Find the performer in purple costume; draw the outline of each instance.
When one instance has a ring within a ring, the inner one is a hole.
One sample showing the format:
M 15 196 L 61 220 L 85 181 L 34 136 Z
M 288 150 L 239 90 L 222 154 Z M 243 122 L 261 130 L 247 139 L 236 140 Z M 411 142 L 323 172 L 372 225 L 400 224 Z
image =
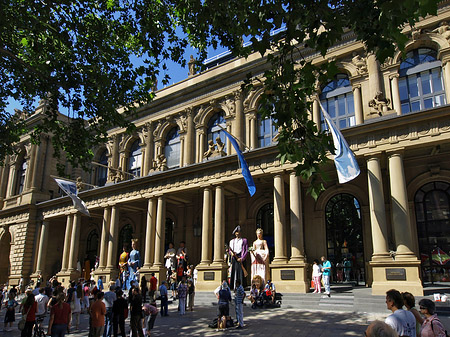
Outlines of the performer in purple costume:
M 241 229 L 239 225 L 232 231 L 236 238 L 230 240 L 229 247 L 230 248 L 228 253 L 231 255 L 231 259 L 232 267 L 231 272 L 230 287 L 232 290 L 235 289 L 235 284 L 236 280 L 240 280 L 243 287 L 246 285 L 246 281 L 243 270 L 241 264 L 245 267 L 245 262 L 248 252 L 248 243 L 246 238 L 241 238 Z M 232 253 L 234 251 L 235 255 Z

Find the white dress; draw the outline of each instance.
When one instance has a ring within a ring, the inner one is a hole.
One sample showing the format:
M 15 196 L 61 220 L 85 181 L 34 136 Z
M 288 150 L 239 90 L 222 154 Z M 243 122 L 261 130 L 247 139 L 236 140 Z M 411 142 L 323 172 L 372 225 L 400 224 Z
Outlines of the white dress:
M 269 251 L 268 246 L 266 240 L 257 239 L 257 240 L 253 242 L 253 251 L 250 253 L 252 262 L 251 269 L 251 274 L 252 280 L 257 274 L 262 278 L 263 284 L 268 280 L 269 276 L 268 274 L 269 272 L 268 264 L 269 260 Z

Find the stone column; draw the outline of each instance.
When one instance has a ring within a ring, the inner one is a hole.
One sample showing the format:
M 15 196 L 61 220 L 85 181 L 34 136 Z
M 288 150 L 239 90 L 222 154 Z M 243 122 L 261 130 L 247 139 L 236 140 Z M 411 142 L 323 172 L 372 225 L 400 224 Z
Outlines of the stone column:
M 443 66 L 444 70 L 443 73 L 444 77 L 443 79 L 446 96 L 446 99 L 447 105 L 450 101 L 450 60 L 448 60 L 443 62 Z
M 27 164 L 26 177 L 24 187 L 24 191 L 27 190 L 31 189 L 32 185 L 32 178 L 36 169 L 37 146 L 36 144 L 32 144 L 30 148 L 30 153 L 27 153 Z
M 371 229 L 373 245 L 373 251 L 372 260 L 384 259 L 389 258 L 388 247 L 388 234 L 386 220 L 385 206 L 383 192 L 381 166 L 379 157 L 372 157 L 367 159 L 368 181 L 369 202 L 370 212 Z
M 205 265 L 209 265 L 211 262 L 212 228 L 212 195 L 210 187 L 205 187 L 203 193 L 203 203 L 202 226 L 202 241 L 201 260 L 201 264 Z
M 165 214 L 166 204 L 165 206 L 166 201 L 164 196 L 159 196 L 157 203 L 157 214 L 156 225 L 155 244 L 155 248 L 154 261 L 153 266 L 160 267 L 164 266 L 163 259 L 164 254 L 163 253 L 165 238 Z
M 195 146 L 194 148 L 195 142 L 195 131 L 194 126 L 193 115 L 194 113 L 192 108 L 188 108 L 187 110 L 186 108 L 187 123 L 186 130 L 186 137 L 184 146 L 185 152 L 185 157 L 184 166 L 192 164 L 195 162 L 195 157 L 194 159 L 195 151 Z
M 235 131 L 234 135 L 240 142 L 237 143 L 241 144 L 245 143 L 244 134 L 244 117 L 243 108 L 244 110 L 243 103 L 242 95 L 241 91 L 236 91 L 234 92 L 235 104 Z
M 109 207 L 105 207 L 103 216 L 102 225 L 101 239 L 100 244 L 99 267 L 99 269 L 103 269 L 106 267 L 106 263 L 107 247 L 109 235 L 109 225 L 111 217 L 111 208 Z
M 44 270 L 46 257 L 49 227 L 49 222 L 47 221 L 43 221 L 41 227 L 38 250 L 37 254 L 36 273 L 37 274 L 42 274 Z
M 69 260 L 68 271 L 72 272 L 76 270 L 77 266 L 77 260 L 78 256 L 79 244 L 81 224 L 81 214 L 78 212 L 73 215 L 73 224 L 71 236 L 70 249 Z
M 392 224 L 394 231 L 395 238 L 397 249 L 396 256 L 396 260 L 400 259 L 411 258 L 416 259 L 416 257 L 412 250 L 413 250 L 412 230 L 410 221 L 408 201 L 406 187 L 406 183 L 402 157 L 400 153 L 392 153 L 389 157 L 389 172 L 390 182 L 391 202 Z
M 394 109 L 397 113 L 397 115 L 401 115 L 401 103 L 399 90 L 399 86 L 398 82 L 399 76 L 398 74 L 393 74 L 389 76 L 389 77 L 391 81 L 391 87 L 392 95 L 393 107 Z
M 7 197 L 13 196 L 17 193 L 15 193 L 16 177 L 17 174 L 16 163 L 17 165 L 16 161 L 13 161 L 10 166 L 9 169 L 9 176 L 7 192 Z
M 290 173 L 290 211 L 291 233 L 291 261 L 300 262 L 305 262 L 304 253 L 304 243 L 303 224 L 302 205 L 301 194 L 300 181 L 300 177 L 296 176 L 295 172 Z
M 236 153 L 233 148 L 231 143 L 227 138 L 226 143 L 226 151 L 227 155 L 229 155 L 233 153 Z M 233 133 L 231 129 L 231 123 L 227 122 L 226 125 L 226 129 L 228 133 L 232 135 Z
M 62 266 L 61 271 L 67 271 L 68 267 L 69 258 L 71 242 L 72 231 L 73 221 L 73 214 L 69 214 L 68 216 L 67 214 L 66 226 L 64 242 L 63 253 L 62 262 Z
M 361 86 L 362 85 L 358 84 L 353 86 L 354 103 L 355 113 L 355 121 L 356 125 L 359 125 L 364 123 L 363 111 L 362 100 L 361 90 Z
M 367 64 L 369 75 L 369 87 L 370 89 L 369 96 L 371 99 L 375 97 L 377 92 L 382 92 L 381 82 L 380 75 L 380 66 L 378 61 L 376 58 L 375 54 L 371 53 L 370 53 L 367 58 Z
M 205 136 L 206 138 L 205 131 L 202 129 L 201 131 L 200 129 L 197 131 L 198 135 L 197 159 L 197 162 L 202 162 L 203 160 L 203 155 L 205 151 Z
M 274 176 L 274 231 L 275 251 L 275 255 L 273 263 L 283 263 L 287 262 L 286 249 L 286 232 L 285 228 L 286 224 L 285 217 L 285 207 L 284 184 L 283 177 L 279 174 Z
M 319 132 L 321 129 L 321 122 L 320 111 L 320 107 L 318 99 L 316 97 L 313 102 L 313 114 L 312 119 L 313 117 L 313 122 L 317 124 L 316 125 Z
M 118 239 L 119 219 L 119 213 L 120 211 L 119 206 L 115 205 L 111 207 L 111 216 L 109 232 L 108 248 L 107 259 L 107 269 L 113 269 L 116 263 L 115 259 L 116 259 Z
M 255 149 L 258 147 L 257 130 L 257 117 L 256 112 L 254 112 L 250 114 L 249 113 L 250 131 L 250 147 L 251 149 Z
M 224 194 L 223 187 L 219 185 L 215 187 L 215 208 L 214 212 L 215 216 L 214 221 L 215 226 L 214 231 L 214 258 L 213 262 L 216 264 L 224 264 L 224 245 L 225 219 Z
M 152 198 L 148 200 L 147 220 L 146 223 L 146 232 L 145 247 L 144 268 L 149 268 L 152 266 L 154 255 L 154 245 L 151 244 L 155 242 L 155 233 L 156 217 L 155 219 L 156 211 L 156 199 Z
M 144 129 L 143 128 L 145 143 L 145 157 L 143 158 L 142 169 L 143 174 L 141 175 L 145 176 L 148 175 L 152 167 L 154 156 L 154 151 L 153 132 L 153 128 L 152 123 L 146 123 Z

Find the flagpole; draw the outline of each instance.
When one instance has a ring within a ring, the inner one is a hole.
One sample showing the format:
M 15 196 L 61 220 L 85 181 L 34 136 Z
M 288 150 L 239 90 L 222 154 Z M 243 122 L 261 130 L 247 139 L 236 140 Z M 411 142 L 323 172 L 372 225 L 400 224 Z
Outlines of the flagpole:
M 130 175 L 136 178 L 138 178 L 138 176 L 128 172 L 122 170 L 117 168 L 110 167 L 106 165 L 93 161 L 91 163 L 98 166 L 103 167 L 108 169 L 113 170 L 126 174 Z
M 229 133 L 239 144 L 243 146 L 245 150 L 250 150 L 250 148 L 244 143 L 237 138 L 233 135 L 230 133 L 225 129 L 219 125 L 217 125 L 220 129 Z
M 100 186 L 90 184 L 66 178 L 53 175 L 50 175 L 51 178 L 61 179 L 64 180 L 76 183 L 80 183 L 84 185 L 90 186 L 96 188 Z

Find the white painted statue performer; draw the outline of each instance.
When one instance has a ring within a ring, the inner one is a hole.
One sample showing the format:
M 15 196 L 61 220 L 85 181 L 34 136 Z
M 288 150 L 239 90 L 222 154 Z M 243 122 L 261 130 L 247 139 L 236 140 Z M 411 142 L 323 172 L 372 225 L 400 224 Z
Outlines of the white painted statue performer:
M 251 266 L 251 279 L 253 280 L 256 276 L 260 276 L 262 280 L 263 285 L 269 278 L 269 270 L 268 266 L 269 260 L 269 250 L 267 242 L 263 238 L 263 231 L 260 227 L 256 231 L 257 238 L 254 242 L 250 250 L 251 254 L 251 259 L 252 263 Z
M 137 239 L 133 239 L 132 242 L 132 250 L 129 255 L 128 263 L 129 271 L 129 278 L 130 286 L 133 281 L 135 281 L 139 282 L 137 275 L 138 273 L 138 269 L 139 269 L 141 265 L 140 264 L 141 260 L 139 251 L 137 249 Z
M 246 280 L 247 272 L 245 268 L 245 262 L 248 252 L 248 242 L 246 238 L 241 238 L 241 229 L 238 225 L 233 231 L 235 238 L 229 241 L 228 253 L 231 257 L 231 270 L 230 287 L 232 290 L 235 289 L 235 284 L 236 280 L 240 280 L 243 287 L 246 285 Z

